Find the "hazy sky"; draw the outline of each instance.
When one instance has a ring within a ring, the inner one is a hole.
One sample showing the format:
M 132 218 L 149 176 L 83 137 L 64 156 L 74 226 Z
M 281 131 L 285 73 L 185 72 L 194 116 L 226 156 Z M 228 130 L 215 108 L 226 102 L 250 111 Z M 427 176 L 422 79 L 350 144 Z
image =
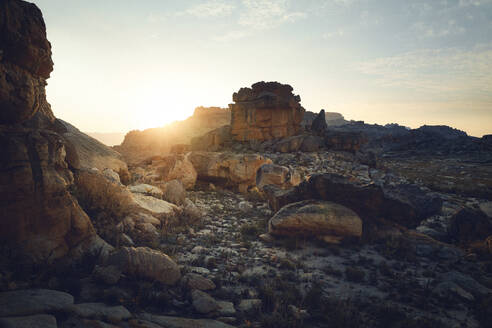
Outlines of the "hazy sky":
M 56 115 L 71 122 L 84 131 L 113 132 L 159 126 L 190 115 L 196 106 L 225 106 L 232 101 L 232 93 L 257 81 L 277 81 L 291 84 L 307 110 L 318 112 L 321 108 L 342 113 L 346 118 L 381 124 L 394 122 L 413 127 L 425 124 L 446 124 L 462 129 L 475 136 L 492 132 L 492 0 L 435 0 L 431 1 L 389 0 L 208 0 L 202 1 L 172 0 L 37 0 L 46 21 L 48 37 L 52 44 L 55 67 L 47 89 L 48 98 Z

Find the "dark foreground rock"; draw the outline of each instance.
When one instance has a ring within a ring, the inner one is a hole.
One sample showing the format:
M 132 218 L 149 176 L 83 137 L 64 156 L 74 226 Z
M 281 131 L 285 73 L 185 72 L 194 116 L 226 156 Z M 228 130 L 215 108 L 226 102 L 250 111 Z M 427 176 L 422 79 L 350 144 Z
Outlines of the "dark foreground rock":
M 313 175 L 310 179 L 289 191 L 281 192 L 270 189 L 269 196 L 269 203 L 273 210 L 277 211 L 288 203 L 309 199 L 320 199 L 339 203 L 355 211 L 362 219 L 371 221 L 383 219 L 409 227 L 415 227 L 425 218 L 439 212 L 442 204 L 442 200 L 423 191 L 418 187 L 405 185 L 385 190 L 381 187 L 373 184 L 362 184 L 353 182 L 349 179 L 340 175 L 327 173 Z

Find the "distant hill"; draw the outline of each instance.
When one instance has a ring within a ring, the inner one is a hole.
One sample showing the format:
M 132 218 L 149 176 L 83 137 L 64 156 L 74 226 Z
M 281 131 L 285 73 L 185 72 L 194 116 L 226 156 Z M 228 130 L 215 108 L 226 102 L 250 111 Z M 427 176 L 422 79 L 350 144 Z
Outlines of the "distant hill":
M 182 121 L 177 121 L 158 128 L 152 128 L 141 131 L 139 130 L 134 130 L 127 133 L 121 145 L 113 147 L 123 155 L 128 162 L 141 159 L 149 156 L 165 154 L 170 150 L 171 146 L 178 144 L 189 144 L 192 138 L 202 135 L 221 126 L 230 124 L 231 116 L 231 112 L 229 108 L 211 107 L 197 107 L 192 116 Z
M 125 135 L 126 134 L 121 132 L 111 133 L 89 132 L 84 132 L 88 135 L 96 139 L 102 143 L 108 146 L 113 146 L 121 144 L 123 142 Z

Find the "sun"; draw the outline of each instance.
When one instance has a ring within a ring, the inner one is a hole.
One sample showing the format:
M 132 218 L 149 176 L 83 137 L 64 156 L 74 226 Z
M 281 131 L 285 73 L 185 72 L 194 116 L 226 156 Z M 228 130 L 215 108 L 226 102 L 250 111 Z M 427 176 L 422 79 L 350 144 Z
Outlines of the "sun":
M 172 93 L 168 92 L 164 94 L 157 92 L 146 92 L 145 97 L 139 97 L 141 100 L 138 105 L 138 113 L 136 117 L 137 121 L 135 125 L 137 128 L 141 130 L 149 128 L 161 127 L 172 122 L 183 120 L 192 115 L 193 115 L 194 109 L 200 105 L 194 100 L 186 97 L 179 92 Z

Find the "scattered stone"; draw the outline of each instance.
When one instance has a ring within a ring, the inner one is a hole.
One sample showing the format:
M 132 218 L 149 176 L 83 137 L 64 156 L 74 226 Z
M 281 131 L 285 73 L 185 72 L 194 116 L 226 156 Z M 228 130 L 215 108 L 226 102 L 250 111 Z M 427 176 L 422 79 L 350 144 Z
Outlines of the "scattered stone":
M 192 304 L 194 308 L 198 313 L 205 314 L 218 310 L 220 307 L 217 301 L 212 297 L 206 293 L 199 290 L 193 290 L 191 293 L 192 300 Z
M 118 306 L 109 306 L 102 303 L 82 303 L 78 304 L 72 305 L 66 308 L 66 310 L 80 317 L 85 318 L 98 319 L 103 320 L 107 320 L 111 322 L 118 322 L 130 319 L 132 316 L 130 312 L 124 307 L 120 305 Z
M 235 315 L 236 313 L 236 311 L 232 302 L 222 301 L 218 301 L 219 308 L 218 311 L 221 316 L 230 317 Z M 224 321 L 222 320 L 221 320 L 219 321 Z
M 238 310 L 241 312 L 246 313 L 250 313 L 258 311 L 261 307 L 262 303 L 261 299 L 242 299 L 238 306 Z
M 62 292 L 54 290 L 40 289 L 29 289 L 25 290 L 19 290 L 0 293 L 0 317 L 21 316 L 58 312 L 74 302 L 74 299 L 72 295 Z
M 175 317 L 167 316 L 161 316 L 149 314 L 144 313 L 140 315 L 140 318 L 147 321 L 169 328 L 232 328 L 234 327 L 219 321 L 207 319 L 191 319 Z
M 41 314 L 39 315 L 26 316 L 20 317 L 16 317 L 0 318 L 0 327 L 5 328 L 57 328 L 57 322 L 55 317 L 51 315 Z
M 183 278 L 183 280 L 187 286 L 191 289 L 195 289 L 203 291 L 212 290 L 216 288 L 216 286 L 213 281 L 198 274 L 192 273 L 187 273 Z
M 246 201 L 241 201 L 240 203 L 239 201 L 238 208 L 239 210 L 245 213 L 251 211 L 253 208 L 252 204 Z
M 146 247 L 140 247 L 136 248 L 130 247 L 123 247 L 115 253 L 111 255 L 108 261 L 108 264 L 117 266 L 122 269 L 123 272 L 140 277 L 159 281 L 168 285 L 174 285 L 181 277 L 180 271 L 178 266 L 170 257 L 163 253 Z

